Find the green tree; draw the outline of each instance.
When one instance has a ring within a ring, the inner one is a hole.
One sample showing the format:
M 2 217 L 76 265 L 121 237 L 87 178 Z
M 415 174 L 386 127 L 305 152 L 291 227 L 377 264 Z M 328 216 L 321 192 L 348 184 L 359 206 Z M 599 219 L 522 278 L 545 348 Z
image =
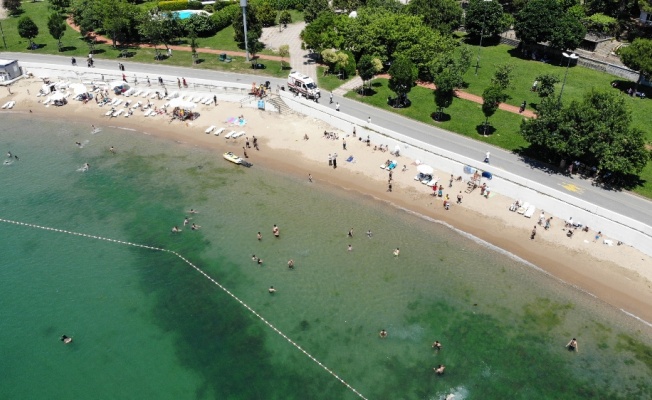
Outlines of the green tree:
M 404 56 L 399 56 L 392 64 L 388 72 L 390 78 L 388 87 L 400 97 L 410 92 L 412 87 L 414 87 L 418 74 L 418 70 L 412 61 L 408 58 Z
M 378 68 L 378 64 L 380 64 L 380 68 L 382 68 L 382 63 L 376 58 L 370 55 L 363 55 L 360 59 L 357 65 L 358 73 L 363 81 L 363 88 L 362 92 L 365 93 L 364 87 L 365 83 L 369 83 L 378 72 L 381 72 Z
M 347 30 L 345 27 L 348 17 L 335 14 L 329 11 L 321 13 L 318 18 L 306 26 L 306 28 L 301 32 L 300 36 L 306 47 L 319 54 L 324 49 L 334 48 L 337 49 L 341 48 L 345 39 L 344 35 Z
M 198 59 L 198 55 L 197 50 L 198 46 L 197 37 L 194 31 L 189 32 L 190 44 L 191 52 L 193 63 L 194 64 L 196 64 Z
M 263 27 L 267 27 L 274 26 L 276 21 L 276 11 L 272 5 L 267 1 L 266 1 L 253 8 L 257 18 L 260 22 Z
M 58 41 L 58 50 L 62 51 L 61 39 L 64 35 L 66 28 L 66 24 L 64 19 L 57 11 L 49 15 L 48 22 L 48 30 L 52 37 Z
M 538 118 L 524 121 L 521 127 L 521 133 L 528 142 L 545 150 L 552 156 L 562 159 L 572 158 L 599 169 L 602 174 L 611 173 L 622 177 L 639 174 L 650 159 L 650 152 L 645 147 L 644 132 L 631 127 L 631 113 L 625 103 L 623 96 L 615 92 L 594 90 L 586 94 L 581 102 L 574 101 L 566 108 L 561 109 L 552 97 L 545 98 L 539 108 Z
M 103 11 L 102 1 L 93 0 L 72 0 L 71 7 L 71 13 L 75 24 L 79 26 L 82 35 L 85 35 L 102 27 Z
M 506 95 L 503 93 L 501 88 L 495 85 L 491 85 L 484 90 L 482 95 L 483 99 L 482 109 L 485 119 L 483 130 L 483 135 L 486 137 L 489 123 L 488 122 L 489 118 L 494 115 L 498 108 L 501 102 L 502 102 L 506 99 Z
M 21 0 L 3 0 L 3 7 L 9 11 L 9 15 L 14 16 L 18 15 L 22 12 L 21 5 Z
M 452 104 L 455 94 L 455 89 L 463 85 L 463 77 L 470 66 L 472 54 L 468 47 L 464 46 L 460 50 L 457 57 L 450 53 L 445 53 L 441 55 L 431 63 L 430 68 L 436 88 L 434 92 L 434 100 L 437 107 L 437 119 L 440 120 L 444 110 Z
M 652 40 L 648 39 L 638 38 L 632 42 L 630 46 L 622 47 L 619 51 L 619 55 L 622 62 L 628 67 L 639 72 L 639 77 L 636 83 L 635 91 L 638 91 L 638 86 L 644 78 L 648 80 L 652 80 Z
M 435 30 L 445 34 L 450 33 L 458 28 L 461 23 L 463 11 L 458 1 L 454 0 L 411 0 L 407 6 L 407 12 L 413 15 L 422 16 L 424 24 Z
M 549 46 L 560 51 L 572 50 L 576 49 L 585 37 L 587 30 L 583 24 L 568 13 L 565 13 L 557 20 L 554 28 L 551 32 L 548 38 Z
M 138 27 L 140 33 L 149 43 L 153 45 L 157 54 L 155 58 L 160 59 L 161 57 L 157 48 L 158 45 L 163 44 L 167 47 L 181 34 L 181 25 L 179 17 L 175 14 L 171 13 L 164 13 L 154 9 L 142 16 L 141 21 Z
M 501 89 L 501 91 L 507 90 L 511 86 L 511 82 L 513 69 L 513 65 L 509 64 L 505 64 L 501 65 L 498 65 L 491 80 L 491 85 Z
M 521 40 L 525 45 L 533 45 L 542 42 L 548 41 L 558 21 L 562 15 L 562 10 L 560 4 L 555 0 L 530 0 L 525 5 L 515 16 L 514 28 L 517 38 Z
M 290 56 L 289 47 L 289 45 L 285 44 L 286 45 L 281 45 L 279 48 L 279 56 L 282 58 L 281 63 L 281 68 L 283 69 L 287 67 L 286 63 L 284 59 Z
M 48 0 L 50 8 L 55 11 L 61 14 L 65 13 L 65 12 L 70 5 L 70 0 Z
M 509 27 L 505 18 L 502 5 L 496 0 L 487 1 L 483 0 L 471 0 L 468 5 L 466 11 L 465 21 L 464 25 L 466 30 L 471 36 L 479 39 L 483 33 L 483 38 L 493 37 L 503 32 Z
M 262 25 L 258 19 L 255 10 L 252 10 L 251 6 L 249 6 L 246 14 L 247 22 L 247 38 L 249 50 L 253 55 L 260 50 L 261 46 L 259 40 L 262 34 Z M 244 31 L 242 8 L 239 12 L 234 18 L 233 22 L 234 36 L 234 40 L 238 43 L 241 48 L 245 47 L 244 42 L 245 44 Z
M 540 98 L 545 98 L 550 97 L 554 94 L 555 90 L 554 85 L 560 82 L 560 78 L 555 75 L 549 74 L 544 74 L 537 76 L 535 80 L 538 82 L 537 93 Z
M 330 11 L 329 4 L 329 0 L 309 0 L 304 10 L 304 16 L 305 22 L 309 24 L 316 20 L 321 13 L 325 11 Z
M 38 36 L 39 30 L 37 26 L 30 17 L 26 16 L 22 16 L 19 20 L 17 25 L 19 36 L 25 39 L 28 39 L 30 44 L 28 49 L 35 49 L 35 45 L 32 40 L 37 36 Z
M 289 11 L 285 10 L 280 13 L 279 22 L 280 24 L 284 24 L 283 25 L 292 23 L 292 17 Z
M 357 9 L 363 4 L 361 0 L 332 0 L 332 4 L 334 9 L 337 10 L 343 10 L 348 14 L 349 12 Z

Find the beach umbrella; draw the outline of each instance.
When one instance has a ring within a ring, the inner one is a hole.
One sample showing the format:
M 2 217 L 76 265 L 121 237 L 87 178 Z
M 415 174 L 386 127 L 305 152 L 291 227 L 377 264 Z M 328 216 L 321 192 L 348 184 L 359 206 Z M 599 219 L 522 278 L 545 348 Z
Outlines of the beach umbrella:
M 178 97 L 173 99 L 170 102 L 170 107 L 178 107 L 186 109 L 191 109 L 195 107 L 197 105 L 194 103 L 189 101 L 185 101 Z
M 50 96 L 50 100 L 52 101 L 61 100 L 65 98 L 64 94 L 60 92 L 56 92 Z
M 417 171 L 422 174 L 427 175 L 432 175 L 434 171 L 434 169 L 428 165 L 422 164 L 418 166 L 417 167 Z
M 492 178 L 492 173 L 488 172 L 489 171 L 485 171 L 482 173 L 482 177 L 485 178 L 489 179 L 490 181 Z
M 84 85 L 80 83 L 75 83 L 70 85 L 70 89 L 72 89 L 73 90 L 75 95 L 83 94 L 88 92 L 87 87 Z

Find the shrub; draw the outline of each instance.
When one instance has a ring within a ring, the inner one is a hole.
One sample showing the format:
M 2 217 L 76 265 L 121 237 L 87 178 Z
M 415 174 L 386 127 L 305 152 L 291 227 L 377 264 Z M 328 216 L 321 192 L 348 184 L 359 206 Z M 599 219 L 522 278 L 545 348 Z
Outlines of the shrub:
M 174 0 L 170 1 L 162 1 L 158 3 L 158 6 L 159 10 L 164 11 L 176 11 L 181 10 L 188 9 L 188 0 Z
M 208 4 L 203 6 L 203 10 L 209 12 L 209 13 L 213 13 L 214 12 L 214 8 L 212 4 Z
M 188 7 L 188 9 L 197 10 L 202 10 L 203 8 L 203 4 L 199 1 L 194 0 L 190 0 L 187 5 Z
M 230 0 L 228 1 L 217 1 L 213 4 L 213 8 L 214 12 L 220 11 L 221 10 L 231 5 L 239 5 L 239 2 L 235 0 Z
M 212 20 L 215 24 L 216 32 L 221 30 L 231 25 L 235 17 L 240 11 L 239 4 L 232 4 L 211 15 Z
M 209 37 L 214 35 L 218 31 L 215 21 L 210 16 L 203 14 L 195 14 L 188 18 L 182 21 L 183 26 L 187 32 L 193 32 L 199 37 Z

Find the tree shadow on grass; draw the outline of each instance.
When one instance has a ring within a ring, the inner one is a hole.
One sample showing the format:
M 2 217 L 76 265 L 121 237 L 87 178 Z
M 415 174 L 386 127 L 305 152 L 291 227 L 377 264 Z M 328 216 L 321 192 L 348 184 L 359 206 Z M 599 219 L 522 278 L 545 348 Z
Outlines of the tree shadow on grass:
M 75 46 L 62 46 L 61 48 L 61 52 L 73 51 L 77 50 L 77 47 Z
M 361 96 L 366 97 L 373 96 L 377 94 L 378 92 L 374 90 L 367 87 L 361 90 L 357 90 L 356 93 Z
M 195 64 L 198 65 L 204 63 L 206 60 L 203 58 L 197 58 L 199 59 L 195 60 Z
M 447 122 L 451 120 L 451 115 L 443 112 L 442 113 L 434 112 L 430 114 L 430 116 L 433 121 L 438 123 Z
M 370 86 L 375 87 L 383 87 L 383 84 L 380 82 L 375 82 Z
M 496 128 L 494 128 L 491 124 L 487 124 L 486 128 L 486 132 L 485 129 L 485 123 L 480 124 L 476 126 L 476 131 L 479 135 L 488 137 L 492 135 L 496 132 Z

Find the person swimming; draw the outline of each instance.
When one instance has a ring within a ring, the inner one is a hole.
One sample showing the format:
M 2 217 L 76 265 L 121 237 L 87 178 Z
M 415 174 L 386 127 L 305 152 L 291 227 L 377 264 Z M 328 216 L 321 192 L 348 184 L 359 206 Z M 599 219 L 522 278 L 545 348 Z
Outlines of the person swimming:
M 262 240 L 262 236 L 261 232 L 258 232 L 257 235 L 257 240 L 260 240 L 258 241 Z
M 257 257 L 254 255 L 256 254 L 252 255 L 252 261 L 257 261 Z
M 84 163 L 82 168 L 82 172 L 83 170 L 84 172 L 89 170 L 90 168 L 90 167 L 89 163 Z
M 191 208 L 188 212 L 191 214 L 195 214 L 199 212 L 198 211 Z
M 578 348 L 578 344 L 576 338 L 573 338 L 566 346 L 570 352 L 571 351 L 579 352 Z
M 263 260 L 261 258 L 257 258 L 257 264 L 261 265 L 263 264 Z
M 442 364 L 441 364 L 437 367 L 432 369 L 434 370 L 436 374 L 441 375 L 443 374 L 445 370 L 445 366 Z
M 288 265 L 289 269 L 293 269 L 294 267 L 294 263 L 293 259 L 291 259 L 288 261 Z
M 367 232 L 367 237 L 370 238 L 373 236 L 372 232 L 373 231 L 369 230 Z
M 440 342 L 436 340 L 433 344 L 432 347 L 433 349 L 437 350 L 441 350 L 442 348 L 442 346 Z
M 273 294 L 277 291 L 276 290 L 273 286 L 270 286 L 269 290 L 268 288 L 268 292 L 271 294 Z
M 74 143 L 80 148 L 82 147 L 82 143 L 77 141 L 77 142 Z
M 348 232 L 348 237 L 353 237 L 353 228 L 351 228 Z
M 171 230 L 172 233 L 176 233 L 181 232 L 181 229 L 178 228 L 178 226 L 174 226 Z
M 396 248 L 393 253 L 394 256 L 397 257 L 398 257 L 400 253 L 400 249 L 398 248 Z
M 279 238 L 280 236 L 280 231 L 276 224 L 274 224 L 273 229 L 273 233 L 276 238 Z
M 189 222 L 189 218 L 186 216 L 184 219 L 183 225 L 186 226 Z
M 194 223 L 192 223 L 191 228 L 193 230 L 197 230 L 201 228 L 201 226 L 197 225 Z
M 60 339 L 64 344 L 67 344 L 71 343 L 73 339 L 72 338 L 67 336 L 68 335 L 62 335 Z
M 388 335 L 387 331 L 384 329 L 382 329 L 379 333 L 379 337 L 382 338 L 386 338 Z

